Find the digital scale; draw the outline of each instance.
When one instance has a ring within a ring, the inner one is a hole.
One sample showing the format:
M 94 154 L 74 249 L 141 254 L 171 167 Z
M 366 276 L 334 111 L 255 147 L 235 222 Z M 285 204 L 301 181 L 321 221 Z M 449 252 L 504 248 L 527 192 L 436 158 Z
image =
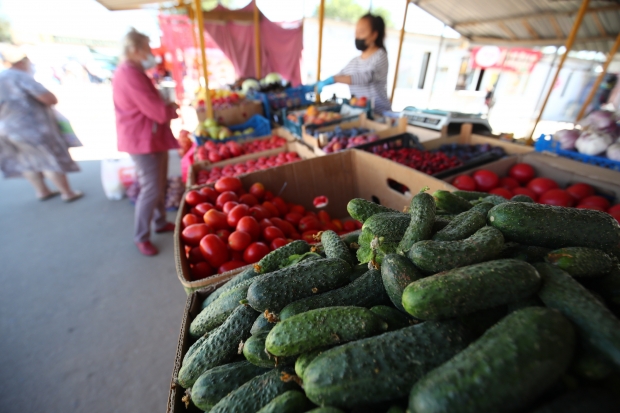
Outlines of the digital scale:
M 491 127 L 486 117 L 481 114 L 476 114 L 429 109 L 421 109 L 410 106 L 404 109 L 401 113 L 401 117 L 406 117 L 409 125 L 416 126 L 439 131 L 447 125 L 447 135 L 452 135 L 460 133 L 461 125 L 465 123 L 472 123 L 472 132 L 477 134 L 486 135 L 490 135 L 492 131 Z

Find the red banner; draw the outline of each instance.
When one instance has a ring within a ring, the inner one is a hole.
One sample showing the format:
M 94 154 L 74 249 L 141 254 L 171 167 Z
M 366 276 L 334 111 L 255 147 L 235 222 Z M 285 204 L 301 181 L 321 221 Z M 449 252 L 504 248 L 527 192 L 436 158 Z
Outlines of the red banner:
M 484 46 L 480 47 L 476 47 L 472 49 L 472 64 L 473 68 L 490 69 L 496 69 L 520 73 L 531 72 L 536 64 L 541 58 L 543 52 L 535 50 L 523 48 L 502 48 L 495 46 Z

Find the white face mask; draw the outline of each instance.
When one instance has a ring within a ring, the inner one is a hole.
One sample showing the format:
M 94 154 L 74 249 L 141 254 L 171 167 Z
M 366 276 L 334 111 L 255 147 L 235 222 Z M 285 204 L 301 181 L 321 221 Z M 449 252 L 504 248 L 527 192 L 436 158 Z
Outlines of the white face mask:
M 141 64 L 144 70 L 148 70 L 156 66 L 157 62 L 155 58 L 152 54 L 149 54 L 146 59 L 143 60 L 142 59 Z

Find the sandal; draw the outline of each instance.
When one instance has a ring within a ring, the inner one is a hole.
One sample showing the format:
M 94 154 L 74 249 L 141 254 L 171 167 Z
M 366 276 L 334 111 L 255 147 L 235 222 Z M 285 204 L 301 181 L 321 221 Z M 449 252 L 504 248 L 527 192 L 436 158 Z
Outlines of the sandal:
M 69 203 L 79 199 L 83 197 L 84 195 L 85 194 L 79 191 L 76 191 L 73 196 L 66 198 L 62 198 L 64 202 Z
M 50 192 L 46 195 L 38 198 L 39 201 L 45 201 L 57 196 L 60 195 L 60 192 L 56 191 L 51 191 L 53 192 Z

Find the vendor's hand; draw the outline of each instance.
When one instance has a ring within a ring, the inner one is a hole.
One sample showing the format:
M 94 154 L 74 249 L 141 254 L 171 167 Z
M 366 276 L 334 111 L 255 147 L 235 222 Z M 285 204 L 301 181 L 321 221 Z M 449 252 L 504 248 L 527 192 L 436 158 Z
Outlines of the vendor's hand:
M 333 76 L 330 77 L 322 81 L 317 82 L 316 84 L 317 92 L 320 94 L 325 86 L 331 85 L 335 83 L 335 80 Z

